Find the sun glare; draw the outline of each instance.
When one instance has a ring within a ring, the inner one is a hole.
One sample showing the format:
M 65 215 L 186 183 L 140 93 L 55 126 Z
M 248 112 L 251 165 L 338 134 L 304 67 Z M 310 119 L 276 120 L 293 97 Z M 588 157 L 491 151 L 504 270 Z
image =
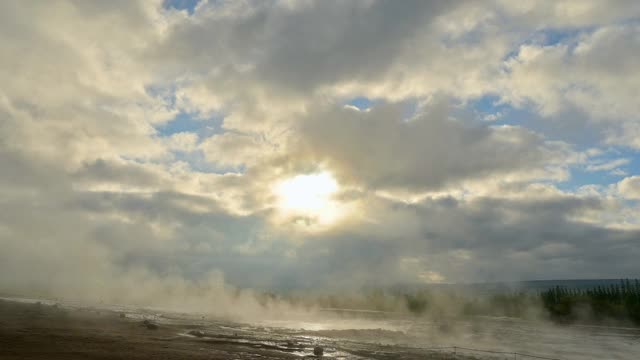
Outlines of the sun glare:
M 331 174 L 325 172 L 315 174 L 299 175 L 281 182 L 276 187 L 275 192 L 279 199 L 278 207 L 289 215 L 311 217 L 323 222 L 330 222 L 337 216 L 338 210 L 338 203 L 332 198 L 338 190 L 338 184 Z

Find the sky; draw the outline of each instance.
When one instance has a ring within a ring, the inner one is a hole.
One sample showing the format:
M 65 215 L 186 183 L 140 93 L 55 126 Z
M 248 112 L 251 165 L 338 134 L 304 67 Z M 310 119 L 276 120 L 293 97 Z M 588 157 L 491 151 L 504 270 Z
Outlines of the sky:
M 309 1 L 305 0 L 221 1 L 216 0 L 59 1 L 4 1 L 0 7 L 0 292 L 52 294 L 123 293 L 154 287 L 194 289 L 203 284 L 260 289 L 297 289 L 546 279 L 625 278 L 640 275 L 640 1 L 527 1 Z

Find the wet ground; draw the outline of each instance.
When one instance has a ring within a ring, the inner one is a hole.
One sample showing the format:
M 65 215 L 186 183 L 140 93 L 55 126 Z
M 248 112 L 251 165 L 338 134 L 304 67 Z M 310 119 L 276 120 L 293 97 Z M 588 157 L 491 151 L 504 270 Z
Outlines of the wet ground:
M 640 329 L 623 327 L 561 326 L 503 318 L 479 318 L 472 321 L 451 319 L 436 321 L 387 315 L 320 312 L 307 319 L 274 319 L 240 323 L 200 314 L 189 314 L 111 306 L 93 307 L 32 300 L 13 301 L 0 300 L 0 359 L 270 359 L 315 359 L 314 348 L 322 347 L 324 359 L 527 359 L 522 354 L 565 360 L 584 359 L 637 359 L 640 352 Z M 480 352 L 472 349 L 495 351 Z
M 304 330 L 289 330 L 246 325 L 225 321 L 187 315 L 163 314 L 141 311 L 127 312 L 90 308 L 72 307 L 46 303 L 17 302 L 0 300 L 0 359 L 152 359 L 156 360 L 187 359 L 284 359 L 317 358 L 314 354 L 314 347 L 322 347 L 324 359 L 469 359 L 473 357 L 459 357 L 415 349 L 376 345 L 329 338 Z

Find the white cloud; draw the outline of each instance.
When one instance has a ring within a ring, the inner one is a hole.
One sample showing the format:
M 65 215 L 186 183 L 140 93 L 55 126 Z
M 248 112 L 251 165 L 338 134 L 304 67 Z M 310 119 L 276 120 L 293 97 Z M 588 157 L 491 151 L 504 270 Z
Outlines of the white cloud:
M 101 294 L 94 279 L 110 284 L 104 290 L 122 293 L 143 281 L 155 284 L 148 289 L 195 289 L 199 280 L 216 291 L 224 279 L 242 285 L 391 283 L 401 281 L 497 280 L 506 273 L 517 278 L 572 277 L 618 277 L 637 273 L 638 208 L 623 199 L 640 199 L 636 173 L 610 188 L 590 183 L 576 190 L 558 190 L 558 182 L 569 182 L 572 165 L 591 171 L 630 171 L 631 158 L 603 161 L 603 145 L 640 147 L 637 58 L 640 52 L 637 2 L 572 1 L 544 2 L 389 2 L 202 2 L 193 15 L 164 9 L 160 0 L 92 3 L 74 1 L 1 3 L 0 13 L 0 206 L 13 211 L 0 212 L 0 272 L 21 275 L 0 280 L 0 289 L 51 288 L 48 280 L 53 273 L 60 290 Z M 274 182 L 320 169 L 334 174 L 341 188 L 333 199 L 348 204 L 352 212 L 333 227 L 310 233 L 298 230 L 297 224 L 274 224 Z M 214 134 L 183 132 L 161 137 L 158 130 L 178 114 L 191 114 L 199 120 L 215 117 L 223 123 Z M 472 103 L 486 96 L 499 97 L 502 105 L 521 108 L 495 112 L 491 123 L 475 120 Z M 344 103 L 361 95 L 377 101 L 369 110 L 357 111 Z M 566 135 L 583 129 L 597 135 L 582 142 Z M 566 123 L 565 134 L 547 124 Z M 408 272 L 406 258 L 417 258 Z M 448 103 L 465 104 L 453 110 Z
M 501 82 L 500 96 L 517 106 L 524 106 L 530 103 L 534 104 L 544 116 L 550 117 L 555 121 L 563 121 L 564 113 L 571 111 L 585 114 L 593 126 L 600 130 L 600 137 L 610 144 L 624 144 L 637 147 L 638 114 L 640 110 L 637 99 L 637 89 L 640 82 L 638 64 L 633 60 L 640 51 L 640 28 L 634 21 L 628 24 L 604 26 L 593 31 L 584 31 L 552 45 L 528 44 L 520 46 L 516 54 L 505 62 L 505 72 Z
M 190 152 L 195 150 L 197 146 L 198 139 L 198 135 L 194 133 L 190 132 L 179 132 L 171 135 L 166 139 L 167 147 L 173 150 L 186 152 Z
M 208 160 L 214 163 L 229 166 L 252 165 L 259 163 L 274 156 L 278 153 L 277 148 L 274 144 L 270 144 L 266 139 L 258 134 L 245 134 L 228 132 L 223 134 L 213 136 L 204 141 L 200 146 Z
M 640 176 L 631 176 L 625 178 L 618 183 L 618 190 L 622 196 L 628 199 L 640 199 Z
M 626 165 L 630 163 L 630 159 L 624 158 L 620 158 L 622 159 L 617 159 L 609 161 L 602 161 L 594 163 L 587 165 L 585 169 L 590 172 L 607 171 L 618 170 L 619 167 Z

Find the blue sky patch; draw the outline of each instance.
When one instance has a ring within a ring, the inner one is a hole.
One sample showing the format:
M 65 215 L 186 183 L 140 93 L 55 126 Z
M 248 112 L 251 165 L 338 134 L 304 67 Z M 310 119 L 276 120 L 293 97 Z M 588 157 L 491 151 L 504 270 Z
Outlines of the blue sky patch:
M 588 29 L 573 29 L 569 30 L 565 29 L 545 29 L 534 33 L 529 42 L 545 46 L 551 46 L 556 45 L 562 43 L 570 44 L 575 43 L 577 39 L 579 34 L 583 32 L 588 31 Z
M 164 0 L 163 6 L 168 9 L 173 8 L 177 10 L 186 10 L 191 16 L 194 12 L 196 7 L 200 0 Z
M 559 184 L 558 187 L 563 190 L 574 190 L 585 185 L 596 185 L 605 186 L 616 183 L 628 176 L 640 175 L 640 154 L 636 151 L 623 148 L 611 148 L 601 155 L 593 157 L 590 163 L 571 168 L 571 180 Z
M 214 117 L 206 119 L 199 119 L 193 114 L 181 112 L 174 119 L 157 127 L 156 128 L 158 135 L 162 137 L 170 136 L 177 133 L 186 132 L 194 133 L 198 135 L 199 140 L 224 132 L 221 127 L 223 119 L 222 117 Z
M 568 45 L 570 53 L 575 48 L 579 40 L 581 33 L 586 33 L 593 30 L 593 28 L 581 28 L 577 29 L 545 29 L 534 32 L 530 36 L 520 43 L 519 43 L 503 57 L 503 61 L 506 61 L 517 56 L 520 51 L 520 47 L 525 45 L 548 46 L 552 46 L 560 44 Z
M 593 185 L 606 186 L 620 181 L 625 176 L 616 176 L 606 172 L 593 172 L 587 171 L 582 167 L 570 169 L 571 175 L 570 180 L 557 184 L 558 188 L 564 191 L 573 191 L 585 185 Z
M 217 134 L 221 134 L 225 132 L 222 126 L 224 117 L 220 115 L 208 118 L 199 118 L 197 114 L 181 112 L 173 119 L 161 125 L 156 127 L 157 136 L 162 137 L 169 137 L 175 134 L 182 133 L 192 133 L 198 135 L 198 142 Z M 182 161 L 187 163 L 193 171 L 201 172 L 222 174 L 227 173 L 242 173 L 245 171 L 244 166 L 232 167 L 220 166 L 214 163 L 207 161 L 202 150 L 188 151 L 189 152 L 175 150 L 170 153 L 172 153 L 175 161 Z
M 351 105 L 356 107 L 361 110 L 365 110 L 372 107 L 376 102 L 375 100 L 372 100 L 366 97 L 357 97 L 352 99 L 345 102 L 345 105 Z
M 495 95 L 487 95 L 479 98 L 475 100 L 470 102 L 468 105 L 474 112 L 480 120 L 491 121 L 497 121 L 502 120 L 507 111 L 509 111 L 513 108 L 511 106 L 500 102 L 500 97 Z

